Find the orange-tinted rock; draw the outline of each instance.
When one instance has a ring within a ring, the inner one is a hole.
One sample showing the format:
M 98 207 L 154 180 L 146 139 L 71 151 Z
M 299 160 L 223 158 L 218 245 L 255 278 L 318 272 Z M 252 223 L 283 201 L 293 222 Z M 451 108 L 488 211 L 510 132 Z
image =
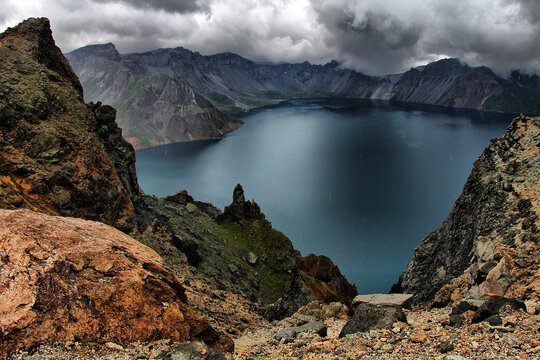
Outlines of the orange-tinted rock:
M 0 207 L 9 209 L 26 208 L 52 214 L 58 214 L 100 221 L 114 226 L 124 231 L 132 230 L 135 224 L 133 204 L 114 166 L 97 134 L 99 110 L 84 103 L 80 83 L 52 38 L 49 21 L 43 18 L 27 20 L 0 35 L 0 146 Z
M 0 358 L 17 349 L 27 349 L 38 344 L 57 341 L 110 342 L 121 344 L 137 341 L 149 341 L 168 338 L 178 341 L 201 340 L 221 350 L 232 350 L 232 341 L 229 337 L 221 338 L 205 319 L 187 306 L 184 288 L 177 278 L 166 268 L 158 254 L 125 234 L 104 224 L 79 219 L 50 216 L 26 210 L 0 210 L 0 278 Z
M 355 285 L 351 285 L 341 273 L 338 267 L 334 265 L 331 259 L 325 256 L 317 256 L 309 253 L 309 255 L 298 259 L 298 264 L 304 285 L 307 287 L 315 299 L 327 302 L 340 301 L 345 304 L 350 305 L 352 300 L 358 293 Z

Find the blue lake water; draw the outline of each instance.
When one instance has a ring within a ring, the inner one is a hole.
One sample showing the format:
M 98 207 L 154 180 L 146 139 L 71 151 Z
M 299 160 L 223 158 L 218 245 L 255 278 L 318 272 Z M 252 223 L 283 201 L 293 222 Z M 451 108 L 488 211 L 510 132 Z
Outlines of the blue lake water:
M 253 111 L 241 117 L 246 126 L 228 135 L 224 140 L 173 144 L 138 151 L 136 163 L 140 185 L 146 193 L 164 197 L 184 188 L 198 200 L 212 203 L 221 208 L 230 203 L 234 186 L 241 182 L 249 200 L 254 198 L 275 228 L 285 233 L 302 254 L 324 254 L 332 258 L 349 280 L 357 285 L 360 293 L 387 292 L 403 270 L 425 235 L 437 228 L 450 211 L 462 188 L 475 160 L 492 138 L 501 136 L 512 119 L 512 115 L 367 101 L 310 99 L 290 101 Z

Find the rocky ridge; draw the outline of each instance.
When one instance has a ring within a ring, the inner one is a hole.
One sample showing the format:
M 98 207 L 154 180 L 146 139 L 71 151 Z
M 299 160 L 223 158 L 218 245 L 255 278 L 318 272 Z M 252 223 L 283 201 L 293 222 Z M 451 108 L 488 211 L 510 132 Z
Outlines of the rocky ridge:
M 135 214 L 129 194 L 122 184 L 115 167 L 109 158 L 96 132 L 99 121 L 95 113 L 103 113 L 99 106 L 85 105 L 82 100 L 82 87 L 60 50 L 55 45 L 47 19 L 32 19 L 0 35 L 0 132 L 0 201 L 3 208 L 16 208 L 25 207 L 45 213 L 79 217 L 104 222 L 126 231 L 134 230 L 135 224 Z
M 161 73 L 152 69 L 144 69 L 129 61 L 125 62 L 112 44 L 90 46 L 66 55 L 84 85 L 86 101 L 100 101 L 111 105 L 118 109 L 117 122 L 123 130 L 123 135 L 136 149 L 176 142 L 209 139 L 222 139 L 225 133 L 232 131 L 242 126 L 241 122 L 221 112 L 191 87 L 190 83 L 180 76 Z
M 443 306 L 465 296 L 474 296 L 491 293 L 527 300 L 538 301 L 540 292 L 540 222 L 539 218 L 540 204 L 540 119 L 521 116 L 513 121 L 502 138 L 492 140 L 492 144 L 483 152 L 475 163 L 461 194 L 448 217 L 437 230 L 428 235 L 414 253 L 412 260 L 392 291 L 414 293 L 416 303 L 426 303 L 434 300 L 436 306 Z
M 317 300 L 321 300 L 325 302 L 333 302 L 338 301 L 350 307 L 353 300 L 358 293 L 356 286 L 347 282 L 345 278 L 341 273 L 338 267 L 333 263 L 331 259 L 323 255 L 316 256 L 313 253 L 298 259 L 299 268 L 303 283 L 307 287 Z
M 170 49 L 159 49 L 143 53 L 119 54 L 112 44 L 85 46 L 66 55 L 81 78 L 88 100 L 105 99 L 113 104 L 125 96 L 116 91 L 118 98 L 113 100 L 109 96 L 113 87 L 109 79 L 115 77 L 131 78 L 143 74 L 155 76 L 159 75 L 171 79 L 179 76 L 188 81 L 195 90 L 225 112 L 234 113 L 288 99 L 300 97 L 344 97 L 377 100 L 386 100 L 430 104 L 448 107 L 519 113 L 539 114 L 540 92 L 538 75 L 528 75 L 515 71 L 507 78 L 503 78 L 484 66 L 472 67 L 462 63 L 457 59 L 445 59 L 414 68 L 402 73 L 383 76 L 371 76 L 343 68 L 335 61 L 322 65 L 312 65 L 307 62 L 296 64 L 258 64 L 231 52 L 206 56 L 181 47 Z

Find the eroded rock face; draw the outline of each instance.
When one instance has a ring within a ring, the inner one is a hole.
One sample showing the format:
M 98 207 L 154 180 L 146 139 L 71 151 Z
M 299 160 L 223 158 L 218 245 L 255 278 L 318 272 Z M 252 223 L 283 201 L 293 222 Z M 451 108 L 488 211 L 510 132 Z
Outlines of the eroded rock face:
M 0 210 L 0 288 L 0 358 L 17 349 L 27 349 L 41 343 L 59 341 L 110 342 L 124 344 L 140 340 L 147 341 L 169 338 L 178 341 L 201 340 L 222 350 L 232 350 L 231 338 L 221 338 L 206 320 L 187 306 L 184 288 L 177 278 L 167 269 L 157 253 L 117 230 L 100 223 L 71 218 L 55 217 L 26 210 Z
M 60 50 L 55 46 L 48 19 L 28 19 L 0 36 L 0 136 L 0 208 L 27 208 L 47 213 L 78 217 L 104 222 L 125 231 L 133 230 L 135 223 L 133 205 L 128 192 L 122 183 L 113 163 L 106 153 L 102 142 L 97 134 L 97 129 L 105 122 L 97 119 L 105 112 L 83 102 L 82 87 Z
M 220 111 L 196 91 L 186 79 L 167 70 L 163 73 L 155 67 L 148 69 L 143 66 L 134 65 L 133 61 L 118 53 L 113 44 L 88 46 L 66 54 L 85 87 L 85 98 L 89 101 L 101 101 L 112 105 L 119 110 L 117 120 L 122 129 L 124 137 L 137 149 L 175 142 L 209 139 L 222 139 L 225 133 L 238 129 L 243 123 Z M 163 65 L 158 65 L 160 69 L 165 69 Z
M 317 300 L 321 300 L 327 302 L 339 301 L 349 306 L 351 305 L 351 302 L 358 293 L 356 286 L 350 284 L 347 280 L 341 273 L 338 267 L 333 263 L 331 259 L 323 255 L 317 256 L 313 254 L 297 259 L 303 283 Z
M 254 201 L 246 201 L 243 188 L 240 184 L 237 184 L 233 192 L 233 200 L 231 204 L 225 207 L 223 214 L 219 215 L 217 218 L 217 222 L 248 222 L 254 220 L 259 220 L 267 223 L 265 216 L 261 211 L 259 205 Z
M 428 235 L 414 252 L 414 256 L 392 291 L 414 293 L 416 302 L 429 302 L 436 296 L 437 307 L 465 296 L 489 293 L 522 299 L 539 300 L 540 294 L 540 119 L 521 116 L 513 121 L 502 138 L 493 140 L 477 160 L 461 194 L 448 217 L 437 230 Z

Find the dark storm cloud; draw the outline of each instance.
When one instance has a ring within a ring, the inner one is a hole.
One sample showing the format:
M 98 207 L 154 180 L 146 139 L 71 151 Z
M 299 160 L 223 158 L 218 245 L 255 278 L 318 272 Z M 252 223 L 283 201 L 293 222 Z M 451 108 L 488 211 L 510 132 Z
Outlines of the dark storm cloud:
M 487 65 L 502 73 L 518 67 L 527 71 L 540 71 L 540 25 L 540 0 L 473 0 L 433 1 L 428 2 L 417 0 L 404 1 L 390 0 L 383 1 L 311 0 L 319 21 L 328 31 L 325 42 L 346 65 L 360 70 L 379 74 L 406 70 L 410 66 L 434 60 L 443 57 L 457 57 L 473 65 Z
M 136 8 L 145 9 L 163 10 L 168 12 L 179 13 L 186 13 L 200 11 L 209 11 L 209 0 L 96 0 L 96 2 L 107 3 L 123 3 Z
M 540 73 L 540 0 L 264 0 L 153 0 L 5 0 L 7 4 L 0 16 L 0 27 L 12 26 L 30 16 L 49 16 L 57 44 L 66 52 L 91 43 L 113 42 L 121 52 L 148 51 L 156 48 L 182 46 L 206 54 L 229 51 L 257 61 L 323 63 L 335 58 L 345 66 L 371 74 L 383 74 L 406 71 L 411 67 L 446 57 L 456 57 L 472 65 L 486 65 L 501 73 L 517 68 L 527 71 Z
M 538 24 L 540 21 L 540 1 L 536 0 L 517 0 L 520 5 L 520 14 L 528 21 L 533 24 Z M 508 1 L 511 3 L 513 1 Z
M 356 14 L 351 11 L 335 7 L 325 7 L 318 18 L 326 27 L 329 33 L 324 42 L 329 46 L 335 49 L 337 58 L 341 58 L 345 65 L 369 72 L 381 72 L 386 73 L 400 70 L 403 64 L 414 54 L 423 29 L 419 24 L 407 24 L 391 14 L 382 12 L 367 11 L 361 14 Z

